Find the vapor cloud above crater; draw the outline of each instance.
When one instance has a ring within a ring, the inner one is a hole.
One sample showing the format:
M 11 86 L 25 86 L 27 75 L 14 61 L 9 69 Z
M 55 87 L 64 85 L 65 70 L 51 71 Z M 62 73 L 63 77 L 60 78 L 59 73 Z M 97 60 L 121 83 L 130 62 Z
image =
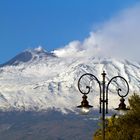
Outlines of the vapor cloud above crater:
M 84 57 L 92 55 L 92 56 L 109 57 L 114 57 L 127 59 L 139 61 L 140 59 L 140 4 L 135 5 L 135 6 L 125 9 L 121 11 L 116 15 L 107 21 L 97 26 L 96 30 L 90 32 L 89 36 L 82 41 L 75 40 L 69 43 L 65 46 L 61 48 L 54 51 L 55 54 L 60 57 Z

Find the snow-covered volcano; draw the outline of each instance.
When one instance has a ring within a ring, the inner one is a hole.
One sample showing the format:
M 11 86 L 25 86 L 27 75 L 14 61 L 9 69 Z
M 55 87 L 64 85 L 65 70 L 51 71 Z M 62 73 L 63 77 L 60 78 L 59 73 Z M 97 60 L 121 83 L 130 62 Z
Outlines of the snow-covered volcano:
M 106 82 L 114 76 L 122 75 L 128 82 L 130 87 L 130 91 L 129 95 L 136 91 L 140 92 L 140 63 L 128 61 L 129 60 L 119 60 L 111 58 L 105 58 L 85 57 L 87 58 L 77 57 L 73 58 L 69 57 L 59 57 L 52 53 L 49 53 L 40 47 L 35 49 L 29 49 L 24 51 L 6 63 L 1 65 L 0 70 L 0 109 L 3 110 L 36 110 L 34 111 L 46 110 L 49 108 L 56 108 L 62 111 L 71 110 L 75 110 L 76 106 L 80 104 L 81 100 L 81 96 L 77 88 L 77 84 L 79 77 L 83 74 L 88 72 L 94 74 L 102 82 L 102 78 L 101 74 L 104 70 L 107 74 Z M 89 95 L 90 104 L 92 104 L 95 108 L 98 107 L 99 101 L 99 90 L 95 82 L 93 82 L 93 87 L 92 91 Z M 115 90 L 110 90 L 109 95 L 109 107 L 114 108 L 118 103 L 119 98 Z M 125 83 L 121 82 L 121 87 L 125 93 Z M 87 79 L 84 80 L 83 83 L 88 83 Z M 113 84 L 111 89 L 115 89 Z

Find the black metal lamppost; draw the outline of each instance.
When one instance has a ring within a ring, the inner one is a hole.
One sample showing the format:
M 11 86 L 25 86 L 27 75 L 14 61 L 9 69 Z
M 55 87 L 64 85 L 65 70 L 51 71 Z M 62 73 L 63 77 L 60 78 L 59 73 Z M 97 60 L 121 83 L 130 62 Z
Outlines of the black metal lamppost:
M 102 74 L 102 79 L 103 79 L 101 83 L 96 76 L 92 74 L 88 73 L 83 74 L 79 79 L 78 82 L 78 87 L 79 91 L 84 95 L 82 97 L 83 99 L 81 103 L 82 104 L 76 107 L 81 108 L 83 112 L 88 113 L 89 109 L 93 107 L 92 105 L 89 105 L 89 103 L 87 99 L 87 93 L 88 95 L 91 91 L 91 87 L 90 85 L 86 85 L 85 90 L 87 91 L 83 91 L 83 88 L 81 88 L 81 80 L 85 77 L 89 76 L 90 79 L 94 80 L 98 83 L 100 91 L 100 96 L 99 100 L 100 106 L 99 112 L 102 113 L 102 139 L 105 140 L 105 112 L 107 115 L 108 111 L 108 97 L 109 85 L 115 80 L 119 79 L 123 80 L 126 84 L 126 89 L 127 87 L 126 93 L 123 95 L 120 94 L 122 90 L 119 86 L 117 89 L 117 92 L 120 97 L 121 97 L 119 106 L 115 110 L 121 111 L 125 111 L 129 110 L 126 106 L 124 102 L 125 101 L 124 97 L 126 97 L 128 95 L 129 91 L 129 87 L 128 83 L 125 78 L 124 78 L 121 76 L 117 76 L 113 77 L 106 85 L 106 74 L 104 70 Z

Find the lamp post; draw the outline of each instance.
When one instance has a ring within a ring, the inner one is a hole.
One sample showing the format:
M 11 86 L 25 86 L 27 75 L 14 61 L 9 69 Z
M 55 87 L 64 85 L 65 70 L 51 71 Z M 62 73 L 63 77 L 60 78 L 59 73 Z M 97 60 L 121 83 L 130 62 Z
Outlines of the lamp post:
M 100 107 L 99 112 L 102 113 L 102 140 L 105 140 L 105 112 L 107 115 L 108 111 L 108 93 L 110 84 L 114 82 L 114 80 L 120 79 L 125 82 L 126 86 L 126 92 L 123 96 L 121 93 L 122 89 L 119 87 L 117 88 L 117 92 L 120 97 L 121 97 L 119 107 L 114 110 L 120 110 L 118 111 L 122 110 L 124 111 L 129 110 L 126 106 L 124 102 L 125 101 L 124 97 L 126 97 L 128 95 L 129 91 L 129 87 L 128 83 L 125 78 L 124 78 L 121 76 L 117 76 L 113 77 L 106 85 L 106 74 L 104 70 L 102 74 L 102 82 L 100 82 L 96 76 L 90 73 L 86 73 L 81 76 L 78 81 L 78 88 L 81 94 L 82 92 L 83 96 L 83 99 L 81 103 L 82 104 L 76 107 L 81 108 L 86 114 L 89 110 L 89 109 L 93 107 L 92 105 L 89 105 L 89 103 L 87 99 L 87 93 L 88 95 L 91 91 L 91 86 L 93 85 L 86 85 L 85 89 L 84 91 L 82 87 L 81 89 L 81 82 L 84 77 L 88 77 L 92 80 L 94 80 L 98 83 L 99 87 L 100 96 L 99 101 Z M 118 84 L 117 85 L 118 87 Z

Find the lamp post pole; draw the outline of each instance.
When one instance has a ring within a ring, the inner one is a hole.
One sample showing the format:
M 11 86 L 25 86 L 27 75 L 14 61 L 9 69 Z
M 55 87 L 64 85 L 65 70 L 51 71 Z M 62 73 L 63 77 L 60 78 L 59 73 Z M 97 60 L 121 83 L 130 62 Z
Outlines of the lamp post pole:
M 121 87 L 117 87 L 117 92 L 120 97 L 121 97 L 119 107 L 115 109 L 118 110 L 122 110 L 124 111 L 129 110 L 126 106 L 124 102 L 125 101 L 124 97 L 126 97 L 128 95 L 129 91 L 129 86 L 127 81 L 121 76 L 116 76 L 111 79 L 107 84 L 106 86 L 106 75 L 105 71 L 103 71 L 102 76 L 102 82 L 100 82 L 96 76 L 92 74 L 88 73 L 83 74 L 79 79 L 78 82 L 78 88 L 81 94 L 82 92 L 83 96 L 83 99 L 81 103 L 82 104 L 76 107 L 81 108 L 86 112 L 88 112 L 89 108 L 94 107 L 90 105 L 89 104 L 89 103 L 87 99 L 87 94 L 89 94 L 91 90 L 91 85 L 87 85 L 87 82 L 85 88 L 85 90 L 83 90 L 82 86 L 81 88 L 82 79 L 85 77 L 87 77 L 91 79 L 96 81 L 97 82 L 99 86 L 100 96 L 99 100 L 100 106 L 99 112 L 102 113 L 102 140 L 105 140 L 105 114 L 109 113 L 108 112 L 108 97 L 109 85 L 115 81 L 113 80 L 121 79 L 124 83 L 125 81 L 126 88 L 126 92 L 123 96 L 121 93 L 122 91 Z
M 106 73 L 103 71 L 102 75 L 103 79 L 102 83 L 103 91 L 103 100 L 102 98 L 100 102 L 102 102 L 102 139 L 105 140 L 105 102 L 106 104 L 105 95 L 105 79 Z

